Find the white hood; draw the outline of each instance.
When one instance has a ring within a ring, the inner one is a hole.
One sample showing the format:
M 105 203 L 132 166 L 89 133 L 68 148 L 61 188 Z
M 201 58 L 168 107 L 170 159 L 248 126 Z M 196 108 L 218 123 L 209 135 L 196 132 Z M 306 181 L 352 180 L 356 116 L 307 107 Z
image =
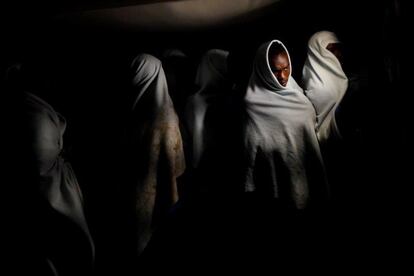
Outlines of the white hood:
M 314 106 L 317 114 L 317 130 L 319 141 L 324 142 L 331 135 L 335 134 L 340 136 L 335 119 L 335 111 L 343 97 L 348 87 L 348 80 L 336 56 L 326 48 L 329 43 L 338 43 L 339 41 L 334 33 L 326 31 L 322 31 L 314 34 L 310 39 L 308 43 L 308 55 L 303 70 L 303 82 L 306 96 L 308 97 Z

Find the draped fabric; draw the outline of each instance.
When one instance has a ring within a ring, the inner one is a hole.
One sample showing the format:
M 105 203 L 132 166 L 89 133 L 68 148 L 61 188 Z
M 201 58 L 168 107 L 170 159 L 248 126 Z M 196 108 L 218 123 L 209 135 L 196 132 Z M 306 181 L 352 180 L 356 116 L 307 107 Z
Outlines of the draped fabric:
M 251 191 L 264 192 L 299 209 L 305 208 L 313 201 L 324 200 L 328 195 L 325 178 L 324 167 L 315 131 L 316 116 L 313 107 L 293 78 L 290 75 L 286 87 L 281 85 L 271 71 L 268 59 L 269 48 L 274 44 L 279 44 L 288 52 L 282 42 L 274 40 L 260 46 L 255 57 L 253 71 L 247 89 L 245 100 L 247 115 L 245 126 L 245 146 L 248 158 L 247 169 L 245 181 L 245 191 Z
M 335 117 L 335 112 L 343 97 L 348 87 L 348 80 L 343 70 L 339 61 L 333 53 L 326 48 L 331 43 L 339 43 L 339 41 L 334 33 L 327 31 L 321 31 L 314 34 L 310 39 L 308 43 L 308 55 L 303 68 L 303 82 L 306 96 L 310 99 L 315 108 L 317 116 L 317 132 L 320 143 L 323 143 L 332 135 L 340 137 L 339 129 L 338 129 Z
M 24 106 L 25 139 L 28 152 L 24 153 L 30 163 L 30 170 L 34 174 L 30 181 L 37 185 L 36 189 L 49 207 L 46 207 L 39 216 L 45 219 L 39 219 L 39 224 L 46 224 L 41 226 L 50 234 L 44 235 L 48 245 L 43 246 L 53 248 L 51 252 L 47 253 L 48 261 L 60 275 L 68 275 L 64 273 L 85 273 L 93 268 L 94 256 L 94 245 L 85 216 L 83 198 L 77 179 L 71 166 L 61 155 L 63 148 L 63 137 L 66 127 L 66 120 L 47 103 L 38 97 L 30 93 L 25 93 Z
M 199 89 L 195 94 L 188 99 L 186 109 L 186 115 L 185 117 L 188 131 L 191 137 L 191 161 L 192 167 L 197 168 L 205 150 L 210 147 L 215 147 L 213 145 L 221 142 L 213 138 L 220 138 L 216 132 L 218 126 L 214 124 L 214 120 L 210 119 L 216 117 L 214 111 L 218 112 L 217 107 L 226 103 L 226 100 L 229 96 L 231 89 L 227 77 L 227 62 L 228 52 L 220 49 L 211 49 L 203 57 L 198 68 L 195 82 Z
M 185 161 L 182 140 L 179 128 L 179 121 L 174 109 L 172 101 L 168 93 L 168 88 L 164 72 L 160 61 L 151 55 L 140 54 L 133 61 L 131 67 L 133 75 L 132 82 L 133 94 L 131 136 L 132 171 L 134 175 L 135 205 L 138 245 L 138 254 L 142 253 L 150 239 L 153 232 L 165 216 L 169 209 L 178 201 L 177 178 L 185 171 Z

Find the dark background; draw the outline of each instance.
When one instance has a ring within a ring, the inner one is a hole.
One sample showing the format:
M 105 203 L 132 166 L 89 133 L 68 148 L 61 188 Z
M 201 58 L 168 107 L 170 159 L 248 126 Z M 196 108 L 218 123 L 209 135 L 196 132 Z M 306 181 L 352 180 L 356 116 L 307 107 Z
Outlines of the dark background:
M 411 239 L 404 235 L 406 223 L 409 219 L 411 198 L 412 131 L 409 77 L 408 64 L 412 61 L 407 35 L 408 26 L 404 23 L 410 14 L 402 1 L 331 1 L 286 1 L 246 18 L 240 18 L 224 25 L 175 30 L 156 30 L 135 29 L 131 27 L 105 26 L 86 21 L 81 24 L 57 20 L 55 16 L 63 12 L 127 5 L 135 1 L 78 1 L 14 1 L 3 5 L 1 13 L 1 66 L 2 70 L 17 60 L 34 65 L 33 86 L 42 89 L 47 99 L 68 121 L 65 144 L 68 148 L 67 153 L 72 162 L 85 195 L 87 212 L 97 247 L 97 267 L 103 271 L 110 268 L 116 271 L 128 249 L 128 241 L 122 240 L 123 219 L 118 211 L 122 202 L 113 198 L 121 189 L 114 167 L 113 145 L 117 145 L 122 126 L 118 121 L 122 118 L 130 60 L 138 53 L 145 52 L 159 56 L 166 48 L 180 48 L 191 58 L 195 69 L 201 54 L 212 48 L 221 48 L 235 53 L 248 64 L 260 44 L 271 39 L 278 39 L 284 42 L 292 57 L 294 77 L 299 80 L 306 53 L 306 42 L 315 31 L 326 29 L 336 32 L 346 48 L 347 70 L 362 77 L 364 88 L 356 103 L 362 109 L 358 120 L 363 126 L 362 143 L 353 161 L 360 166 L 354 184 L 356 198 L 364 202 L 357 223 L 362 226 L 359 230 L 372 247 L 378 246 L 393 251 Z

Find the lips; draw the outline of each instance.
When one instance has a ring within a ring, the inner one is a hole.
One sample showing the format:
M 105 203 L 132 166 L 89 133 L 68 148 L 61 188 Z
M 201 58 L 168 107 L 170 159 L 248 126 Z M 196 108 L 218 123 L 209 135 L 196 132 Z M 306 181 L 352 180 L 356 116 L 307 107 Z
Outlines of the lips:
M 282 86 L 286 86 L 287 82 L 288 81 L 278 79 L 278 81 Z

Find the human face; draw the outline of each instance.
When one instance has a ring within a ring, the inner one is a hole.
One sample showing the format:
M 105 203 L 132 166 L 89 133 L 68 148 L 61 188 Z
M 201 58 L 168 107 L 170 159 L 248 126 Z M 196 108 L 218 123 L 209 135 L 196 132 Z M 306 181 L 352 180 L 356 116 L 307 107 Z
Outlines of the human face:
M 337 58 L 342 65 L 343 57 L 342 47 L 340 43 L 329 43 L 326 48 L 328 50 L 334 54 Z
M 290 74 L 290 65 L 288 56 L 286 52 L 285 51 L 280 53 L 279 53 L 270 58 L 270 67 L 272 71 L 272 72 L 278 81 L 282 86 L 286 87 Z

